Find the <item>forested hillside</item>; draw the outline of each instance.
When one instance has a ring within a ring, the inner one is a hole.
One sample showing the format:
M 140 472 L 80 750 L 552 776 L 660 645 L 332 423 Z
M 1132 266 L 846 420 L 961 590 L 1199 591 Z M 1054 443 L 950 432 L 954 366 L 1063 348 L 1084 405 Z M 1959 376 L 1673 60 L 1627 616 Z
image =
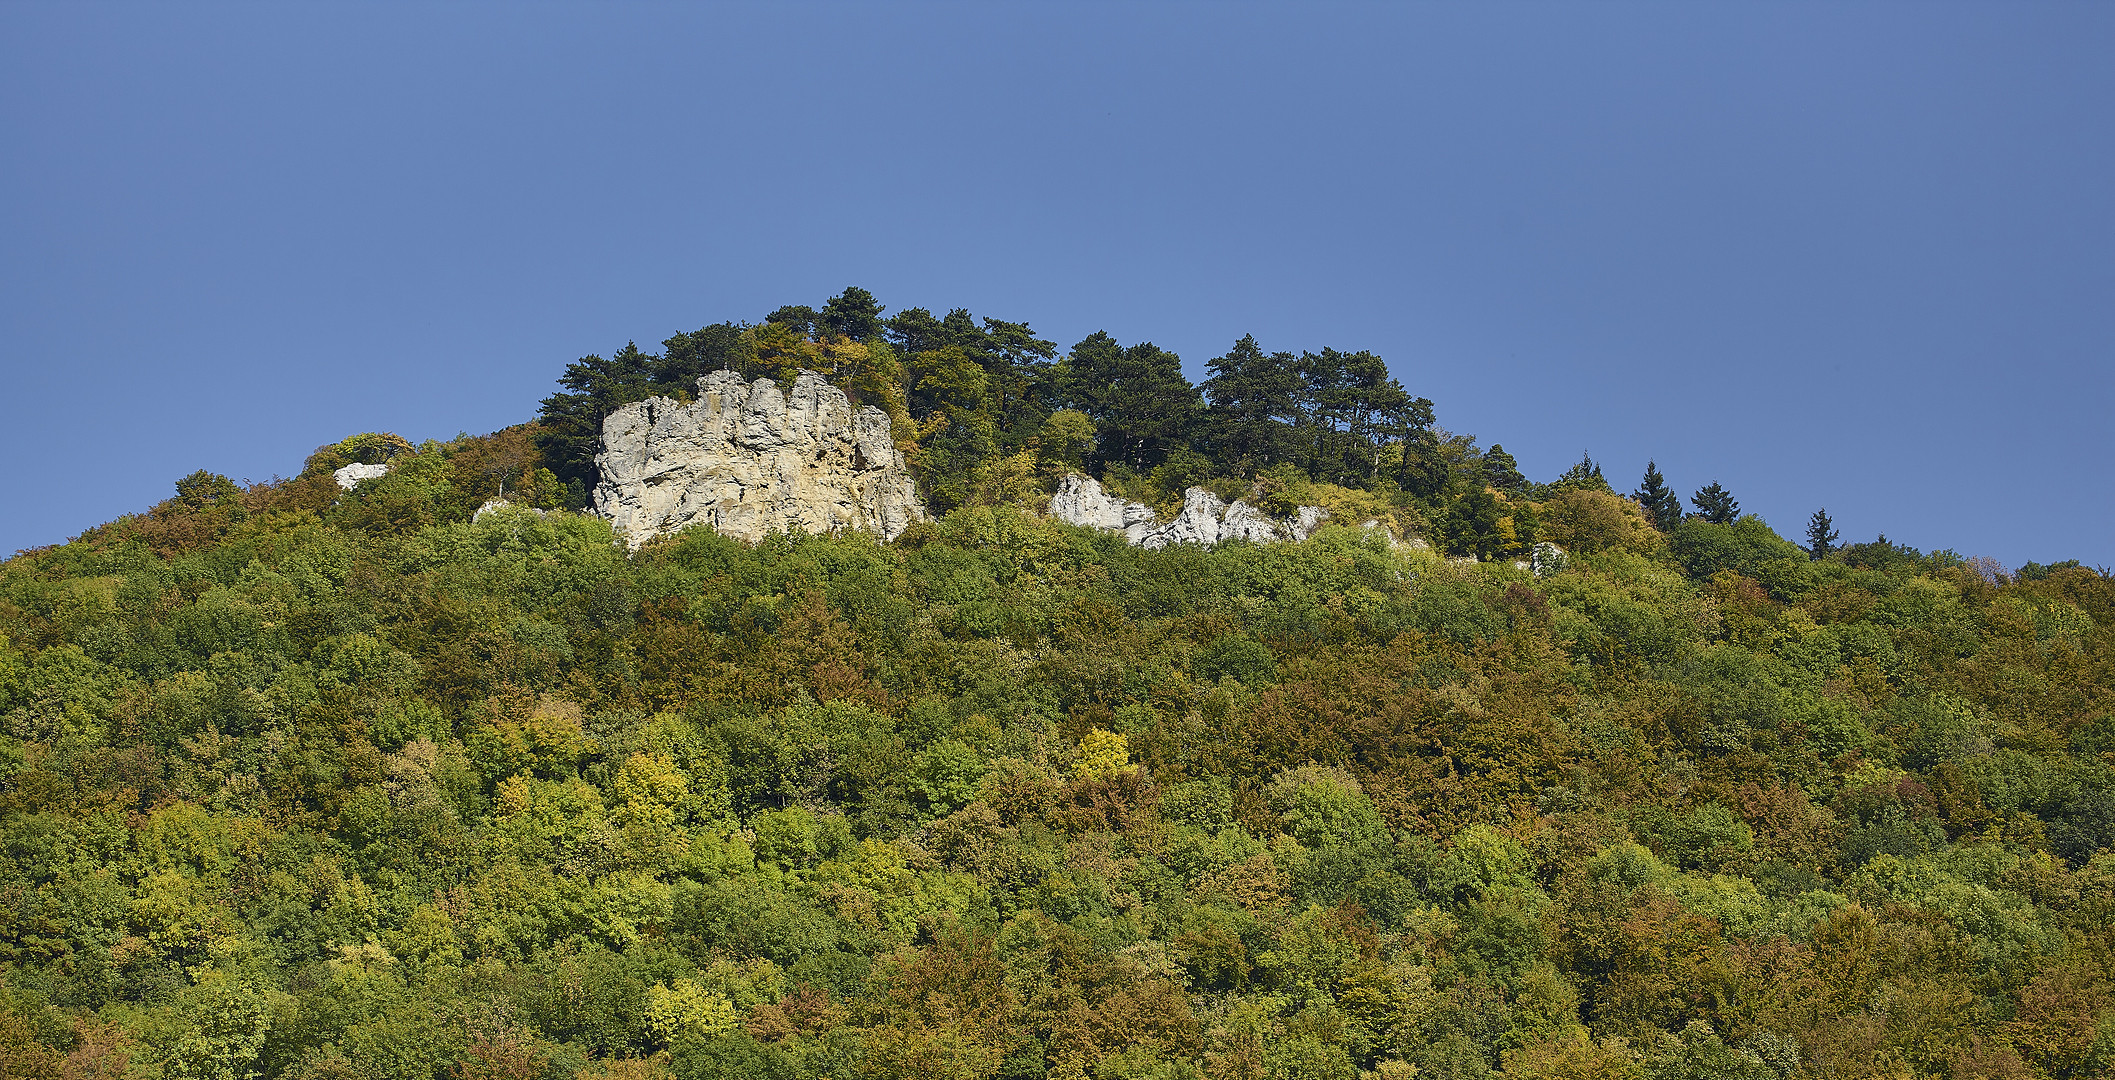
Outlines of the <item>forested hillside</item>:
M 1095 334 L 1062 352 L 1023 323 L 884 309 L 859 291 L 576 363 L 532 424 L 440 444 L 365 434 L 318 450 L 296 478 L 247 487 L 196 472 L 164 504 L 0 564 L 0 1076 L 503 1080 L 684 1077 L 1328 1078 L 2098 1077 L 2115 1068 L 2115 581 L 2076 563 L 2018 569 L 1876 541 L 1841 546 L 1823 512 L 1791 543 L 1714 482 L 1683 503 L 1655 465 L 1625 494 L 1591 460 L 1538 484 L 1499 447 L 1451 432 L 1369 352 L 1272 352 L 1243 337 L 1193 387 L 1172 353 Z M 752 547 L 694 529 L 628 554 L 586 504 L 600 415 L 723 366 L 780 378 L 806 367 L 887 411 L 935 518 L 888 545 L 862 536 L 776 536 Z M 1160 506 L 1197 484 L 1280 508 L 1318 502 L 1343 523 L 1304 543 L 1143 550 L 1038 513 L 1068 469 Z M 331 469 L 387 461 L 390 473 L 341 493 Z M 1541 541 L 1564 549 L 1538 575 L 1513 563 Z

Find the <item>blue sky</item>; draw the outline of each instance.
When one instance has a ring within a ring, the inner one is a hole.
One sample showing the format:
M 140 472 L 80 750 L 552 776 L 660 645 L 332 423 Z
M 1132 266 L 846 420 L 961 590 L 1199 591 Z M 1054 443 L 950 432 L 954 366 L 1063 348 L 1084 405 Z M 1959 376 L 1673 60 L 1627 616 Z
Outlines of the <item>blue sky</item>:
M 2115 442 L 2115 4 L 1047 5 L 0 5 L 0 509 L 0 551 L 54 542 L 169 495 L 174 479 L 199 467 L 246 479 L 294 473 L 313 447 L 362 430 L 441 438 L 527 420 L 568 360 L 864 286 L 886 303 L 1025 320 L 1064 346 L 1098 329 L 1179 351 L 1193 375 L 1244 332 L 1275 349 L 1372 349 L 1455 430 L 1504 444 L 1533 478 L 1550 479 L 1587 449 L 1627 489 L 1652 457 L 1683 492 L 1718 480 L 1789 536 L 1825 504 L 1848 539 L 1889 538 L 2002 560 L 2115 562 L 2108 465 Z

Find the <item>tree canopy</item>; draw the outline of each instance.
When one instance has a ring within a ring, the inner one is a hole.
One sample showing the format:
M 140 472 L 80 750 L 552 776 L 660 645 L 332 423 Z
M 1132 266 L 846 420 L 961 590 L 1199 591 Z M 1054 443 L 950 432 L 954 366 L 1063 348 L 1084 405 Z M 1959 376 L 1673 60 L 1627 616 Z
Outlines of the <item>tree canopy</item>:
M 2005 568 L 1887 540 L 1802 548 L 1738 507 L 1670 520 L 1611 490 L 1590 457 L 1548 484 L 1398 398 L 1356 353 L 1271 354 L 1244 337 L 1197 390 L 1166 351 L 1095 334 L 1062 356 L 1023 324 L 882 308 L 855 289 L 827 303 L 576 362 L 539 423 L 419 445 L 374 432 L 320 447 L 295 479 L 252 485 L 193 471 L 165 502 L 0 566 L 0 1076 L 679 1080 L 777 1078 L 2088 1078 L 2115 1066 L 2115 579 L 2072 560 Z M 578 504 L 577 425 L 604 401 L 669 392 L 718 363 L 774 379 L 808 366 L 889 410 L 926 486 L 955 501 L 901 537 L 778 535 L 749 546 L 698 527 L 630 551 Z M 1309 542 L 1142 550 L 1038 512 L 1057 476 L 1078 467 L 1149 499 L 1194 480 L 1274 507 L 1318 499 L 1341 512 Z M 346 491 L 330 472 L 354 460 L 390 468 Z M 1542 540 L 1567 556 L 1515 563 Z

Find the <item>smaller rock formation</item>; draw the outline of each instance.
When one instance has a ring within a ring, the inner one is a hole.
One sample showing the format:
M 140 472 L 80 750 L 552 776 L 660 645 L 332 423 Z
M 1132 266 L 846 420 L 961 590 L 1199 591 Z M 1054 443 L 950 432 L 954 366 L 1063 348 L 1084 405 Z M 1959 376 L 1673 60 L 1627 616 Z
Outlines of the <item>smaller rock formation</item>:
M 515 508 L 517 504 L 503 497 L 495 497 L 487 500 L 475 511 L 472 518 L 473 522 L 480 520 L 490 514 Z M 539 517 L 547 516 L 551 511 L 530 507 L 529 512 Z
M 1290 520 L 1278 521 L 1242 499 L 1227 505 L 1208 489 L 1194 486 L 1186 490 L 1183 506 L 1174 518 L 1163 523 L 1151 507 L 1109 496 L 1095 479 L 1072 473 L 1063 480 L 1049 507 L 1052 516 L 1069 523 L 1123 534 L 1128 544 L 1154 549 L 1177 543 L 1215 544 L 1223 540 L 1242 539 L 1257 543 L 1306 540 L 1329 515 L 1322 507 L 1302 506 Z
M 1051 515 L 1072 524 L 1123 533 L 1127 542 L 1134 545 L 1143 545 L 1146 535 L 1157 525 L 1155 512 L 1149 506 L 1108 496 L 1096 480 L 1076 474 L 1067 474 L 1050 502 Z
M 635 549 L 649 539 L 698 523 L 710 524 L 721 534 L 751 542 L 773 531 L 866 531 L 892 540 L 925 514 L 882 409 L 869 405 L 855 410 L 847 396 L 815 372 L 800 371 L 789 394 L 769 378 L 749 382 L 730 369 L 700 377 L 698 397 L 690 404 L 659 396 L 621 406 L 603 420 L 602 450 L 595 459 L 602 477 L 593 494 L 595 507 Z
M 1534 545 L 1530 552 L 1529 567 L 1534 576 L 1540 577 L 1567 569 L 1569 564 L 1568 554 L 1563 548 L 1548 542 L 1541 542 Z
M 350 490 L 363 480 L 378 478 L 387 474 L 389 470 L 387 464 L 371 464 L 353 463 L 333 471 L 333 477 L 342 490 Z

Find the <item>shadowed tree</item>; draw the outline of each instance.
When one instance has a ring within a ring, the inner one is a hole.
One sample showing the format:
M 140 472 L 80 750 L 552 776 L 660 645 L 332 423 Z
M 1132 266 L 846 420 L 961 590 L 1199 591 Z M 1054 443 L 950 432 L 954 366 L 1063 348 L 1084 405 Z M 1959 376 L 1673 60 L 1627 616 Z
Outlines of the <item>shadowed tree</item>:
M 1227 354 L 1207 364 L 1212 376 L 1201 387 L 1210 405 L 1210 440 L 1224 463 L 1239 472 L 1252 472 L 1292 457 L 1292 424 L 1298 413 L 1301 382 L 1291 353 L 1266 354 L 1251 335 L 1242 337 Z
M 839 295 L 828 302 L 818 318 L 820 329 L 830 334 L 862 342 L 881 335 L 884 325 L 880 317 L 883 308 L 869 291 L 856 287 L 848 287 Z
M 1491 488 L 1508 493 L 1516 492 L 1525 486 L 1526 480 L 1519 470 L 1514 456 L 1504 450 L 1501 444 L 1494 443 L 1483 455 L 1484 482 Z
M 602 419 L 620 405 L 652 396 L 656 391 L 653 376 L 662 359 L 643 352 L 630 342 L 607 359 L 591 354 L 570 364 L 558 380 L 564 391 L 543 399 L 535 442 L 550 469 L 570 489 L 569 505 L 585 506 L 586 494 L 599 480 L 592 458 L 599 448 Z
M 1098 332 L 1079 342 L 1051 374 L 1061 402 L 1080 411 L 1095 423 L 1097 434 L 1095 457 L 1098 463 L 1120 462 L 1140 471 L 1159 464 L 1170 450 L 1186 445 L 1202 414 L 1204 406 L 1198 391 L 1181 373 L 1179 356 L 1146 342 L 1123 349 L 1107 332 Z
M 783 327 L 802 339 L 814 337 L 820 322 L 820 313 L 806 305 L 783 305 L 767 316 L 765 323 Z
M 1692 494 L 1691 502 L 1705 522 L 1722 525 L 1731 524 L 1739 518 L 1739 505 L 1730 493 L 1716 481 Z
M 1683 514 L 1681 500 L 1667 484 L 1664 477 L 1657 468 L 1655 461 L 1649 461 L 1640 487 L 1634 493 L 1634 497 L 1645 511 L 1648 517 L 1661 532 L 1668 532 L 1681 522 Z
M 1817 510 L 1811 517 L 1807 527 L 1808 552 L 1813 559 L 1822 559 L 1835 549 L 1840 538 L 1825 508 Z
M 1483 561 L 1493 561 L 1504 553 L 1508 543 L 1500 524 L 1504 512 L 1496 498 L 1486 490 L 1469 491 L 1454 502 L 1440 522 L 1441 537 L 1446 554 L 1456 557 L 1474 556 Z

